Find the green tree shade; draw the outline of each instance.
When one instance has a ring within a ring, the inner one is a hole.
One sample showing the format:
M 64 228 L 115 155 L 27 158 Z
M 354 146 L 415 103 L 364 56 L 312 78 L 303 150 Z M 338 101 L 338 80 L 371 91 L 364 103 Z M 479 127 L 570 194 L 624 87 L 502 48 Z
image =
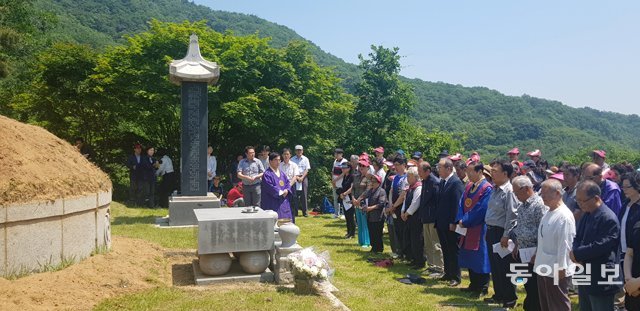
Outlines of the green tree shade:
M 276 49 L 268 45 L 268 40 L 256 36 L 238 37 L 230 33 L 222 34 L 209 29 L 204 22 L 174 24 L 152 21 L 149 31 L 128 38 L 126 45 L 110 49 L 98 58 L 95 72 L 90 78 L 93 91 L 104 101 L 112 103 L 118 119 L 119 129 L 125 138 L 137 137 L 141 140 L 177 151 L 179 147 L 179 113 L 180 109 L 179 88 L 168 81 L 168 65 L 171 59 L 182 59 L 187 49 L 189 34 L 198 34 L 203 57 L 216 62 L 222 68 L 218 85 L 209 87 L 209 138 L 219 159 L 220 170 L 248 145 L 269 145 L 275 150 L 300 144 L 308 146 L 305 151 L 316 168 L 310 176 L 318 197 L 327 188 L 328 174 L 323 167 L 329 167 L 328 160 L 324 155 L 337 144 L 345 140 L 346 129 L 344 125 L 354 108 L 353 98 L 346 94 L 331 71 L 320 67 L 316 64 L 304 43 L 295 42 L 282 49 Z M 126 140 L 115 145 L 127 146 Z
M 409 85 L 401 81 L 399 77 L 400 67 L 400 57 L 398 48 L 391 49 L 372 45 L 368 58 L 358 55 L 360 63 L 359 67 L 362 71 L 361 82 L 356 85 L 355 95 L 357 96 L 358 101 L 353 119 L 358 133 L 357 140 L 366 146 L 373 146 L 389 144 L 393 144 L 395 140 L 388 140 L 389 137 L 396 137 L 407 127 L 405 123 L 408 115 L 415 105 L 415 97 L 413 91 Z

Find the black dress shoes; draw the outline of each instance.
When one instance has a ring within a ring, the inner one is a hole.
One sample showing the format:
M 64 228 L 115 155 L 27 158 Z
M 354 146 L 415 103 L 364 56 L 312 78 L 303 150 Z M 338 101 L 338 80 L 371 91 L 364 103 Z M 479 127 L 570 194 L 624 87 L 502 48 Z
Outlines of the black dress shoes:
M 515 299 L 514 301 L 506 302 L 503 303 L 502 307 L 505 308 L 513 308 L 517 305 L 517 301 Z

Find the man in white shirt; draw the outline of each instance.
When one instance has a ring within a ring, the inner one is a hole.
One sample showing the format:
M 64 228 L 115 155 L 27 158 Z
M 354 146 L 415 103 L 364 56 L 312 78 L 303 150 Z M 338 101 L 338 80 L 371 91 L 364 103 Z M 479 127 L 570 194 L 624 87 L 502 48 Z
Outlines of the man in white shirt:
M 425 263 L 424 250 L 423 227 L 419 215 L 420 201 L 422 190 L 422 184 L 417 167 L 410 167 L 407 172 L 407 181 L 409 185 L 409 189 L 407 190 L 401 212 L 401 217 L 405 224 L 404 236 L 403 240 L 407 246 L 403 249 L 408 250 L 405 254 L 406 258 L 410 259 L 412 268 L 420 269 L 424 268 Z
M 157 177 L 162 177 L 158 193 L 159 197 L 159 204 L 161 207 L 168 208 L 168 199 L 176 187 L 176 177 L 173 166 L 172 161 L 167 154 L 166 149 L 162 148 L 158 150 L 158 155 L 162 157 L 159 161 L 159 166 L 156 172 Z
M 213 153 L 213 149 L 211 145 L 209 145 L 207 151 L 207 174 L 208 192 L 213 192 L 213 179 L 216 175 L 217 163 L 216 157 L 211 153 Z
M 306 156 L 303 155 L 304 150 L 302 145 L 295 145 L 295 151 L 296 155 L 290 160 L 297 164 L 299 170 L 299 174 L 298 183 L 295 184 L 296 189 L 295 193 L 294 204 L 294 214 L 296 217 L 299 209 L 301 209 L 304 217 L 307 217 L 308 191 L 308 174 L 311 167 L 309 160 Z
M 335 209 L 334 214 L 334 218 L 339 217 L 341 213 L 340 208 L 338 204 L 338 198 L 337 194 L 336 189 L 342 187 L 342 163 L 347 162 L 347 160 L 343 158 L 344 151 L 340 148 L 336 148 L 334 151 L 334 155 L 335 159 L 333 163 L 332 170 L 332 189 L 334 208 Z
M 282 171 L 289 180 L 291 187 L 289 194 L 290 201 L 295 201 L 292 199 L 294 195 L 295 191 L 299 176 L 299 169 L 296 163 L 291 160 L 291 152 L 289 148 L 284 148 L 282 154 L 282 161 L 279 167 L 281 173 Z M 295 203 L 290 205 L 292 213 L 293 221 L 297 215 L 296 210 L 294 207 Z
M 575 221 L 572 213 L 562 200 L 563 188 L 560 182 L 554 179 L 550 179 L 542 183 L 541 194 L 544 203 L 549 207 L 549 211 L 542 217 L 538 231 L 538 243 L 535 258 L 534 270 L 538 274 L 537 278 L 541 310 L 571 310 L 571 304 L 568 294 L 568 287 L 574 266 L 570 258 L 570 254 L 576 232 Z

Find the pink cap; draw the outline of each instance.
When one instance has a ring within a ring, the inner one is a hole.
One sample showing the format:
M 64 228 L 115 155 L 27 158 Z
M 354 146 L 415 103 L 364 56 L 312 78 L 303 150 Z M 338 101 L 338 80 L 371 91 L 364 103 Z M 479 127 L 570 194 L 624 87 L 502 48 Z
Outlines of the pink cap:
M 379 175 L 375 174 L 373 176 L 378 183 L 381 184 L 381 177 Z
M 480 156 L 477 152 L 474 152 L 470 155 L 470 159 L 473 161 L 480 161 Z
M 507 152 L 507 154 L 520 154 L 520 152 L 518 148 L 516 147 L 512 149 Z
M 527 156 L 532 157 L 540 157 L 541 155 L 541 153 L 539 149 L 537 149 L 531 152 L 527 153 Z
M 593 150 L 593 154 L 594 154 L 598 156 L 603 159 L 606 158 L 606 151 L 602 150 Z
M 548 178 L 551 178 L 556 179 L 562 181 L 564 180 L 564 176 L 562 172 L 561 172 L 553 174 Z
M 358 163 L 360 165 L 364 167 L 369 167 L 370 165 L 369 161 L 368 160 L 360 159 Z
M 449 159 L 452 161 L 459 161 L 463 158 L 462 157 L 460 153 L 457 153 L 454 155 L 449 156 Z
M 384 148 L 381 146 L 380 146 L 376 148 L 375 147 L 374 152 L 383 153 L 384 153 Z

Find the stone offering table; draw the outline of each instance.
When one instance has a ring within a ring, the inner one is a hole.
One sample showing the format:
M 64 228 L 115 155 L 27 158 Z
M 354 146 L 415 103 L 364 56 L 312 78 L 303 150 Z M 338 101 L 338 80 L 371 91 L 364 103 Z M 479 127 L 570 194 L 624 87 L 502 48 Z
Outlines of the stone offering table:
M 198 262 L 194 262 L 194 271 L 197 285 L 229 281 L 242 281 L 246 280 L 273 281 L 273 274 L 268 269 L 271 259 L 270 251 L 273 252 L 275 239 L 274 228 L 276 220 L 271 214 L 258 208 L 256 213 L 243 213 L 243 208 L 221 208 L 217 209 L 195 209 L 194 213 L 198 224 Z M 230 252 L 238 259 L 236 263 L 231 259 Z M 244 275 L 240 272 L 244 271 Z

